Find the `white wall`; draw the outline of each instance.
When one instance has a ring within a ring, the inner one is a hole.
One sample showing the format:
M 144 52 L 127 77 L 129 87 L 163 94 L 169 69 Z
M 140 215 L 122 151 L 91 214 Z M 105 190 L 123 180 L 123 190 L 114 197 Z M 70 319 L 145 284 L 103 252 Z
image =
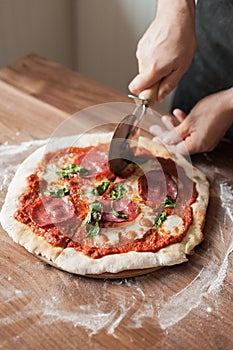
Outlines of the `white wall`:
M 128 93 L 128 84 L 137 73 L 137 63 L 135 55 L 137 43 L 140 38 L 146 30 L 156 14 L 156 0 L 75 0 L 75 12 L 76 16 L 75 25 L 75 68 L 83 74 L 123 92 Z M 165 110 L 169 111 L 171 97 L 170 95 L 160 107 Z
M 154 17 L 156 9 L 156 0 L 76 0 L 76 19 L 75 23 L 76 45 L 76 67 L 79 71 L 115 88 L 126 92 L 128 83 L 136 73 L 137 69 L 137 65 L 135 57 L 136 46 L 138 41 Z
M 71 68 L 75 68 L 83 74 L 127 94 L 128 92 L 127 85 L 137 72 L 137 64 L 135 56 L 136 46 L 138 41 L 154 18 L 156 10 L 156 0 L 0 0 L 0 68 L 12 63 L 29 53 L 36 53 L 49 59 L 57 61 Z M 162 107 L 167 108 L 167 100 Z
M 73 44 L 74 40 L 73 23 L 73 10 L 74 0 L 0 0 L 0 68 L 14 62 L 26 54 L 33 52 L 52 60 L 58 61 L 70 67 L 74 66 Z

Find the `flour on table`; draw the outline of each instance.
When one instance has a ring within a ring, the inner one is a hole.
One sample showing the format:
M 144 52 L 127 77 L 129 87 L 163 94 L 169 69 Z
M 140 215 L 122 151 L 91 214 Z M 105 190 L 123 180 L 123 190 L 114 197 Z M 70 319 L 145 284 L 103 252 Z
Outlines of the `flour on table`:
M 18 145 L 13 145 L 6 142 L 0 146 L 0 190 L 2 191 L 6 191 L 17 169 L 22 161 L 29 155 L 39 147 L 45 145 L 48 140 L 36 140 L 32 141 L 28 141 L 24 142 Z M 3 203 L 0 202 L 1 207 Z
M 233 232 L 230 232 L 223 228 L 220 231 L 221 238 L 220 243 L 221 256 L 217 262 L 219 266 L 219 270 L 217 272 L 214 267 L 216 265 L 214 261 L 215 252 L 213 248 L 209 250 L 209 263 L 205 266 L 202 269 L 194 280 L 187 286 L 178 293 L 169 298 L 167 302 L 162 302 L 158 303 L 158 318 L 161 328 L 164 329 L 173 325 L 185 317 L 193 309 L 197 307 L 202 303 L 203 299 L 208 297 L 210 293 L 218 292 L 226 276 L 228 265 L 229 254 L 233 251 Z M 219 193 L 217 194 L 221 200 L 221 204 L 224 210 L 225 208 L 224 224 L 232 225 L 233 219 L 233 214 L 232 210 L 233 206 L 233 186 L 228 184 L 227 182 L 221 182 L 218 187 Z M 210 312 L 211 307 L 208 307 L 207 312 Z

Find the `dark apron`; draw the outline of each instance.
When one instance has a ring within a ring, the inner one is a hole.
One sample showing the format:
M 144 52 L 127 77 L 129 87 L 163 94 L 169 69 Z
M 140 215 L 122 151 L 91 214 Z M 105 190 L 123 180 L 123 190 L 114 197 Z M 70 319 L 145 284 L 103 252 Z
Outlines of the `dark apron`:
M 200 0 L 197 2 L 196 15 L 196 31 L 198 46 L 191 65 L 189 69 L 182 78 L 176 90 L 173 102 L 172 109 L 179 108 L 188 113 L 198 101 L 206 96 L 231 87 L 233 86 L 233 0 Z M 233 125 L 228 131 L 226 136 L 233 139 Z

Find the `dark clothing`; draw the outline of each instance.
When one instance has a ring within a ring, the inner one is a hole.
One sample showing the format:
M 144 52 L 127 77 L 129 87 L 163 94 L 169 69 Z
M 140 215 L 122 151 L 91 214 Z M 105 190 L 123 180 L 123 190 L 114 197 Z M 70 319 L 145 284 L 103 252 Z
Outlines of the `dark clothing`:
M 172 109 L 179 108 L 188 113 L 198 101 L 206 96 L 219 91 L 227 89 L 233 86 L 233 0 L 198 0 L 196 10 L 196 23 L 197 49 L 191 65 L 189 69 L 183 77 L 180 82 L 175 93 Z M 233 127 L 231 127 L 227 136 L 233 139 Z

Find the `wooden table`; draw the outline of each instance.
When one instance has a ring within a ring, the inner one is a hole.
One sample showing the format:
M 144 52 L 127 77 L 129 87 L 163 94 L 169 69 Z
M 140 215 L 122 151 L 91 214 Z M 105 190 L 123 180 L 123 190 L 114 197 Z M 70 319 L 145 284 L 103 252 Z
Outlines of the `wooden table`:
M 233 247 L 232 212 L 233 164 L 232 143 L 223 142 L 210 154 L 197 155 L 192 158 L 193 163 L 207 174 L 211 185 L 210 200 L 204 232 L 206 238 L 190 258 L 189 262 L 178 266 L 164 268 L 148 275 L 122 280 L 98 280 L 71 275 L 51 267 L 30 254 L 23 248 L 15 244 L 4 230 L 0 229 L 0 349 L 44 349 L 137 349 L 233 349 L 233 335 L 232 331 L 233 313 L 232 301 L 233 297 L 233 261 L 231 253 Z M 44 142 L 58 126 L 72 114 L 86 107 L 105 102 L 128 102 L 126 96 L 80 75 L 59 64 L 45 60 L 33 54 L 0 71 L 0 123 L 1 141 L 0 150 L 1 171 L 0 178 L 1 182 L 0 205 L 3 202 L 9 180 L 13 175 L 15 168 L 27 155 Z

